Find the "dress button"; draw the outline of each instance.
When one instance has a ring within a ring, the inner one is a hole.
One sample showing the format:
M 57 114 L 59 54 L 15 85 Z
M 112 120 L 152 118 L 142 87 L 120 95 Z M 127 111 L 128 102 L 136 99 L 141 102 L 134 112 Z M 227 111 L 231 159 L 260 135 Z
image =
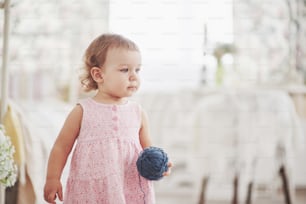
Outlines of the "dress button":
M 118 127 L 116 126 L 114 126 L 113 129 L 114 131 L 118 131 Z
M 113 111 L 117 111 L 117 107 L 114 105 L 112 108 Z
M 118 119 L 117 115 L 116 117 L 115 115 L 112 119 L 113 121 L 117 121 Z

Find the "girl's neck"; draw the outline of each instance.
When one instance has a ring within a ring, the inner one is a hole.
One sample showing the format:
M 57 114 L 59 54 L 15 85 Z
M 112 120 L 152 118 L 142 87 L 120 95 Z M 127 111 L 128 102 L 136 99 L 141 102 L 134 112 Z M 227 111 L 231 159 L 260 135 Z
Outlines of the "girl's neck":
M 99 93 L 99 92 L 92 98 L 97 102 L 107 104 L 112 104 L 121 105 L 127 103 L 127 98 L 123 97 L 119 97 L 103 94 L 105 93 Z

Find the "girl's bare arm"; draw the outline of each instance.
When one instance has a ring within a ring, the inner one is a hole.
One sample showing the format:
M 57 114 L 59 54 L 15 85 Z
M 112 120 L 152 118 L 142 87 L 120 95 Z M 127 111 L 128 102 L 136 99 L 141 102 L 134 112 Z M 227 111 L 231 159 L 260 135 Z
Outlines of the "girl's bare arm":
M 140 143 L 143 149 L 152 145 L 151 139 L 149 134 L 149 130 L 148 119 L 147 114 L 143 111 L 145 110 L 141 110 L 141 114 L 142 118 L 141 127 L 139 135 L 140 139 Z
M 143 149 L 152 145 L 151 139 L 149 135 L 149 131 L 148 118 L 146 113 L 142 110 L 142 125 L 140 131 L 140 142 Z M 171 173 L 171 169 L 173 165 L 172 162 L 169 161 L 168 164 L 168 171 L 163 173 L 164 176 L 169 176 Z
M 75 141 L 79 133 L 82 117 L 83 111 L 80 105 L 77 105 L 70 113 L 67 118 L 59 134 L 51 151 L 49 158 L 47 170 L 46 182 L 44 190 L 44 196 L 46 201 L 53 204 L 57 194 L 60 200 L 62 200 L 62 189 L 60 181 L 61 175 L 64 167 L 66 163 L 68 157 L 73 147 Z

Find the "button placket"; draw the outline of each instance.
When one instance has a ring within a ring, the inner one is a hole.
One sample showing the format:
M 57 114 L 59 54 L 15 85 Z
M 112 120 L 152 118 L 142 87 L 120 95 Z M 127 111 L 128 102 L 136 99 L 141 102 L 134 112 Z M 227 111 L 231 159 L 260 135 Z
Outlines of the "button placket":
M 117 110 L 117 106 L 113 105 L 111 109 L 112 111 L 112 128 L 114 132 L 117 132 L 118 130 L 118 119 Z

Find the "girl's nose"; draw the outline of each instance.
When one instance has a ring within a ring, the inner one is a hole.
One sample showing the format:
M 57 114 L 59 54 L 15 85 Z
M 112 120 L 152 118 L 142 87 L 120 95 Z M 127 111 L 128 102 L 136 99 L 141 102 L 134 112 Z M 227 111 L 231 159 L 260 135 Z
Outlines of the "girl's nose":
M 129 79 L 132 81 L 137 79 L 138 75 L 139 74 L 135 71 L 131 71 Z

